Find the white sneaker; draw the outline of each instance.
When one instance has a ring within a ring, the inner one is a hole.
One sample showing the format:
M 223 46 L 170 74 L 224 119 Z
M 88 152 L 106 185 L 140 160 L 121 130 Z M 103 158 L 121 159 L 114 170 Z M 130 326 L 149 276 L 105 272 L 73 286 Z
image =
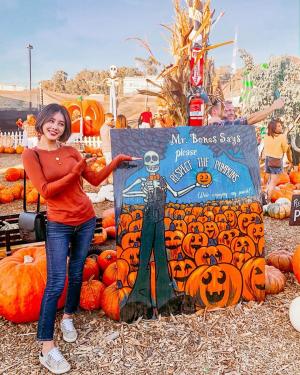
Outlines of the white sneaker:
M 62 320 L 60 324 L 60 325 L 63 335 L 64 342 L 65 341 L 71 343 L 76 341 L 78 336 L 77 332 L 73 324 L 73 319 L 67 318 Z
M 39 357 L 40 363 L 45 367 L 51 372 L 55 374 L 62 374 L 67 372 L 70 371 L 71 367 L 58 348 L 55 347 L 49 351 L 46 355 L 40 354 Z

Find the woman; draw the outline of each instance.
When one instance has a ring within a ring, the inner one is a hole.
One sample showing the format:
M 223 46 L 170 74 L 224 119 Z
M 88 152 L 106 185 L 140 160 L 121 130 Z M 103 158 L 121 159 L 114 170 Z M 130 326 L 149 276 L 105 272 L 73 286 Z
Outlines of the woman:
M 124 129 L 128 128 L 128 125 L 126 117 L 124 115 L 120 114 L 121 115 L 118 115 L 116 119 L 116 123 L 115 127 L 119 129 Z
M 95 213 L 91 202 L 83 190 L 81 177 L 96 186 L 104 179 L 123 161 L 133 160 L 129 155 L 119 155 L 107 166 L 98 173 L 89 171 L 88 165 L 96 158 L 83 159 L 80 153 L 74 148 L 60 143 L 66 142 L 71 134 L 71 123 L 69 115 L 65 108 L 57 104 L 49 104 L 39 113 L 35 127 L 39 135 L 39 141 L 37 147 L 25 150 L 22 157 L 25 170 L 33 184 L 39 192 L 47 201 L 47 217 L 48 221 L 46 243 L 47 267 L 47 283 L 42 302 L 39 321 L 37 339 L 42 342 L 42 350 L 39 357 L 41 364 L 53 373 L 60 374 L 70 370 L 70 365 L 53 342 L 54 325 L 56 316 L 57 303 L 65 284 L 69 246 L 71 242 L 68 270 L 68 286 L 67 297 L 63 316 L 60 326 L 65 341 L 74 342 L 77 338 L 77 333 L 73 323 L 73 316 L 78 306 L 79 302 L 83 268 L 85 260 L 95 230 Z
M 270 175 L 268 180 L 267 187 L 267 200 L 270 201 L 271 197 L 272 191 L 277 184 L 278 179 L 278 175 L 283 172 L 283 157 L 288 149 L 288 145 L 286 136 L 283 132 L 282 123 L 280 120 L 272 120 L 268 125 L 268 135 L 264 139 L 265 168 L 266 173 Z

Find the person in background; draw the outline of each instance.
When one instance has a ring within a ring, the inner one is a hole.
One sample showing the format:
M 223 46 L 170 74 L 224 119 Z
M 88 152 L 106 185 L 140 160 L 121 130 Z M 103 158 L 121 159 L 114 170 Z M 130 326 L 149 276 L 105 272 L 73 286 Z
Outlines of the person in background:
M 118 114 L 116 121 L 116 125 L 115 127 L 119 129 L 124 129 L 128 128 L 128 125 L 126 117 L 124 115 L 120 114 L 119 116 Z
M 152 113 L 149 106 L 148 108 L 147 106 L 146 111 L 145 111 L 141 113 L 138 121 L 139 125 L 139 128 L 148 128 L 152 127 Z
M 264 139 L 265 168 L 265 172 L 270 175 L 266 187 L 266 195 L 264 198 L 268 201 L 263 203 L 270 202 L 271 198 L 272 191 L 277 184 L 278 179 L 278 175 L 283 172 L 283 155 L 287 152 L 288 148 L 287 138 L 283 131 L 282 122 L 278 119 L 269 122 L 268 127 L 268 131 L 267 135 Z
M 283 108 L 284 104 L 284 100 L 282 98 L 278 98 L 271 105 L 260 111 L 255 112 L 251 114 L 246 117 L 234 118 L 234 109 L 232 103 L 227 105 L 227 110 L 224 106 L 224 111 L 222 114 L 222 107 L 219 102 L 213 104 L 210 110 L 211 116 L 209 120 L 208 125 L 214 124 L 221 125 L 253 125 L 261 121 L 265 120 L 268 116 L 272 114 L 273 111 Z M 224 120 L 222 118 L 224 114 Z
M 59 104 L 48 104 L 38 115 L 35 128 L 39 135 L 38 146 L 31 149 L 25 149 L 22 155 L 23 165 L 28 176 L 33 185 L 47 201 L 47 226 L 46 241 L 47 281 L 40 312 L 37 337 L 42 344 L 42 348 L 39 357 L 40 363 L 52 373 L 61 374 L 69 371 L 71 367 L 54 342 L 54 329 L 58 300 L 64 288 L 67 274 L 68 274 L 68 285 L 66 301 L 60 327 L 64 341 L 71 343 L 77 340 L 78 334 L 73 322 L 73 317 L 79 303 L 84 263 L 94 234 L 96 218 L 93 206 L 83 189 L 82 182 L 82 177 L 92 184 L 96 186 L 124 161 L 136 160 L 127 155 L 119 155 L 112 160 L 112 162 L 98 172 L 93 171 L 87 166 L 97 158 L 84 159 L 76 149 L 63 143 L 67 141 L 71 134 L 71 121 L 67 110 Z

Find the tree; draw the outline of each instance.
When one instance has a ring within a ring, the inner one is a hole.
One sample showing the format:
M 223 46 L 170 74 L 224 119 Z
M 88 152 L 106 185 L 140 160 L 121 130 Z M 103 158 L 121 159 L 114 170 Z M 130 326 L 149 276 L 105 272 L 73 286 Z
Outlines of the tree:
M 56 71 L 52 78 L 53 86 L 53 90 L 56 92 L 65 92 L 66 88 L 66 84 L 68 76 L 68 74 L 62 70 Z
M 259 65 L 255 65 L 253 57 L 246 50 L 241 50 L 240 53 L 245 65 L 244 78 L 244 85 L 242 99 L 242 109 L 244 114 L 248 115 L 254 112 L 258 111 L 272 103 L 278 94 L 285 98 L 285 105 L 283 109 L 274 114 L 275 116 L 280 117 L 286 125 L 292 125 L 300 112 L 300 60 L 296 58 L 286 56 L 272 57 L 268 63 Z M 269 119 L 265 120 L 266 125 Z

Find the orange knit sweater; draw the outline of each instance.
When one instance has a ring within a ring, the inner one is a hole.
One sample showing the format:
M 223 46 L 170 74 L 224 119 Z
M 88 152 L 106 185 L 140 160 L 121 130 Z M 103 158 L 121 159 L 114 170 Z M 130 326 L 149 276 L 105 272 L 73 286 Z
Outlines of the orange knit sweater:
M 123 160 L 130 160 L 128 156 L 124 155 L 120 155 L 113 159 L 111 163 L 98 172 L 90 171 L 85 161 L 77 150 L 70 146 L 63 146 L 55 150 L 49 151 L 36 148 L 32 149 L 27 149 L 23 152 L 22 157 L 24 168 L 33 185 L 47 201 L 47 219 L 53 221 L 69 225 L 76 226 L 81 224 L 95 216 L 95 212 L 92 203 L 84 191 L 82 185 L 81 176 L 95 186 L 99 185 Z

